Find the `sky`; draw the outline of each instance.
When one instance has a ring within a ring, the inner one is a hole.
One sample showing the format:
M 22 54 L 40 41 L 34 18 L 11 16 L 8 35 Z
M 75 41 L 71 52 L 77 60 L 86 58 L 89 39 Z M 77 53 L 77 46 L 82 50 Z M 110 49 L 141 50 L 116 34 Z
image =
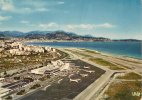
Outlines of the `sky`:
M 83 35 L 91 35 L 97 37 L 105 37 L 113 39 L 125 39 L 123 38 L 141 39 L 142 41 L 142 9 L 141 4 L 142 6 L 142 0 L 0 0 L 0 31 L 22 31 L 24 32 L 40 30 L 43 31 L 49 31 L 62 30 L 70 32 L 75 32 L 76 34 Z

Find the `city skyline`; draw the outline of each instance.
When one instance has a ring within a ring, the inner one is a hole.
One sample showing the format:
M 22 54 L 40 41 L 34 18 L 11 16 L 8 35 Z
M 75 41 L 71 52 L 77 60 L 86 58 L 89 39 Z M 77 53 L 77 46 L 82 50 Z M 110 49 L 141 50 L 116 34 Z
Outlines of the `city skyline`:
M 74 32 L 80 35 L 90 35 L 98 37 L 105 37 L 114 39 L 125 38 L 141 39 L 142 41 L 141 18 L 141 0 L 106 0 L 72 0 L 25 0 L 21 1 L 15 0 L 0 0 L 0 31 L 8 31 L 6 30 L 15 31 L 32 31 L 36 30 L 47 31 L 64 30 L 65 31 Z

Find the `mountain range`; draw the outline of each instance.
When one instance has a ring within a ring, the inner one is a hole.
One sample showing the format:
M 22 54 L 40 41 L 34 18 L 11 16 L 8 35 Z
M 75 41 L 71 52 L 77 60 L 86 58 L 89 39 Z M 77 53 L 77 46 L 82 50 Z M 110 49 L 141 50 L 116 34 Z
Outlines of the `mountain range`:
M 83 35 L 85 36 L 74 34 L 76 33 L 61 31 L 32 31 L 28 32 L 12 31 L 0 31 L 0 38 L 18 38 L 33 39 L 41 39 L 56 40 L 74 40 L 89 41 L 112 41 L 111 39 L 102 37 L 96 37 L 88 35 Z M 140 40 L 132 39 L 127 39 L 121 40 L 122 39 L 118 40 L 113 40 L 116 41 L 138 41 Z
M 56 40 L 77 40 L 92 41 L 97 41 L 101 40 L 102 41 L 107 41 L 111 39 L 107 38 L 99 37 L 94 37 L 89 35 L 85 35 L 83 36 L 75 34 L 76 33 L 61 31 L 34 31 L 28 32 L 12 31 L 0 31 L 0 37 L 8 38 L 15 37 L 13 38 L 18 38 L 33 39 L 41 39 Z

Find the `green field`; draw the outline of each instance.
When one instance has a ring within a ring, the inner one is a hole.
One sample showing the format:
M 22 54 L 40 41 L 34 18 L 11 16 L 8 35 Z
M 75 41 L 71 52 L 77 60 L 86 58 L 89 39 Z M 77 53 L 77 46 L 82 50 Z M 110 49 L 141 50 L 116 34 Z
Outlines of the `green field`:
M 100 58 L 91 58 L 88 60 L 96 63 L 102 66 L 104 66 L 110 69 L 115 70 L 121 70 L 125 69 L 112 63 L 107 61 Z
M 68 50 L 70 49 L 65 49 L 65 50 L 73 53 L 74 54 L 86 57 L 92 57 L 88 55 L 78 51 Z
M 142 85 L 140 81 L 139 82 L 137 81 L 132 82 L 131 80 L 131 82 L 127 81 L 128 82 L 124 81 L 122 82 L 114 83 L 113 82 L 105 93 L 108 97 L 104 100 L 140 100 L 141 96 L 134 96 L 133 93 L 135 92 L 142 93 L 141 85 L 142 87 Z
M 117 79 L 142 79 L 142 76 L 139 75 L 133 72 L 129 73 L 128 73 L 123 76 L 118 76 Z

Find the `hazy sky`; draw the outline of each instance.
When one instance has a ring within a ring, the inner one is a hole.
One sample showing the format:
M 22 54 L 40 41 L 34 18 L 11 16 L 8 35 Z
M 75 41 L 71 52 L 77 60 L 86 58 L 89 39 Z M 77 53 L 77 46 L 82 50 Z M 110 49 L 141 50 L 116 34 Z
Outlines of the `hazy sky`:
M 27 31 L 40 30 L 52 31 L 53 30 L 63 30 L 67 31 L 74 32 L 81 35 L 87 34 L 92 35 L 97 37 L 99 36 L 111 38 L 131 38 L 142 39 L 142 28 L 141 30 L 142 24 L 142 6 L 141 8 L 142 1 L 140 0 L 0 0 L 0 31 L 9 30 Z

